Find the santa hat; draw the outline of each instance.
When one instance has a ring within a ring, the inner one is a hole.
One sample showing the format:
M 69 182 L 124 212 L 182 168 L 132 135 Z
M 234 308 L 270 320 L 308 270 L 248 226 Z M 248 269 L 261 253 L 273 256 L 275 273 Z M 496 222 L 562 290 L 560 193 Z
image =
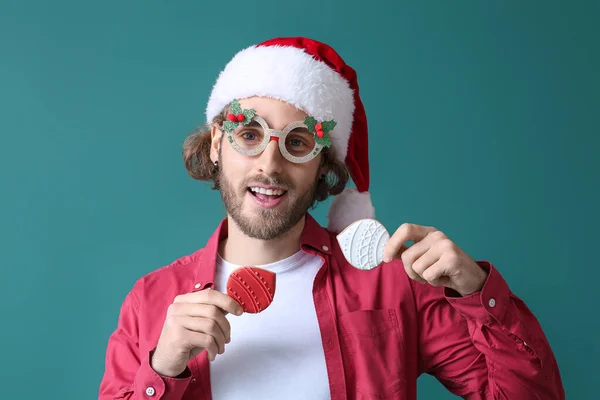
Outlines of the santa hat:
M 333 199 L 328 215 L 328 230 L 339 232 L 358 219 L 374 217 L 374 210 L 369 192 L 368 130 L 366 114 L 360 98 L 356 72 L 344 62 L 334 49 L 323 43 L 302 37 L 272 39 L 238 52 L 219 75 L 209 99 L 206 111 L 207 121 L 212 121 L 232 100 L 256 96 L 278 99 L 293 105 L 320 121 L 334 120 L 338 123 L 330 133 L 332 152 L 347 168 L 356 188 L 347 188 Z

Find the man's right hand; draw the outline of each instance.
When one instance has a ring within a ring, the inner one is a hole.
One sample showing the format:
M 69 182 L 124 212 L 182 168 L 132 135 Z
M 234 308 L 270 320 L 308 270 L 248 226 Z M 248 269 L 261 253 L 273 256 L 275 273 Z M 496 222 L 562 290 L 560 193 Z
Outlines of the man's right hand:
M 206 348 L 209 360 L 214 360 L 218 354 L 223 354 L 225 344 L 230 342 L 230 323 L 224 316 L 228 313 L 240 316 L 243 312 L 242 307 L 230 296 L 215 290 L 207 289 L 200 291 L 177 296 L 169 308 L 157 346 L 151 360 L 151 366 L 160 376 L 175 377 L 185 371 L 188 361 L 194 357 Z

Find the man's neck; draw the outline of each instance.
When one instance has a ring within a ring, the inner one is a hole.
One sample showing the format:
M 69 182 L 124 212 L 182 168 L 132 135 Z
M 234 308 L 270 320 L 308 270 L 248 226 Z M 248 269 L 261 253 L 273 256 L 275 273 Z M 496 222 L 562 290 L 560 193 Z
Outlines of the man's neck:
M 219 253 L 223 259 L 233 264 L 249 266 L 256 265 L 264 265 L 282 260 L 296 253 L 300 248 L 300 239 L 305 225 L 306 217 L 303 217 L 296 225 L 283 235 L 271 240 L 262 240 L 249 237 L 244 234 L 230 217 L 228 217 L 228 237 L 219 243 Z

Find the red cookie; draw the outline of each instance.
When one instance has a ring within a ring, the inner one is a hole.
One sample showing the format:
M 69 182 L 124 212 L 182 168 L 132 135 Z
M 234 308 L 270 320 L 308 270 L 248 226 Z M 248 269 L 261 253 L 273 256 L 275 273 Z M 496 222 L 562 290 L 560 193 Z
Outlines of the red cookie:
M 271 303 L 274 297 L 276 284 L 276 274 L 260 268 L 252 267 L 241 267 L 232 272 L 228 279 L 227 286 L 227 293 L 238 302 L 246 313 L 258 313 L 265 310 Z

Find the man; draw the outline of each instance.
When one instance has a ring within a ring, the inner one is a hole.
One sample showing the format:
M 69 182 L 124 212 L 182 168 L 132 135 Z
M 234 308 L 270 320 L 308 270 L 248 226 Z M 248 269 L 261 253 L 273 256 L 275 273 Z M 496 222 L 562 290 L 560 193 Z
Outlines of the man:
M 355 73 L 330 46 L 305 38 L 279 38 L 240 51 L 219 76 L 207 105 L 208 130 L 192 135 L 184 146 L 184 162 L 191 176 L 200 180 L 212 179 L 220 192 L 228 215 L 203 248 L 139 279 L 124 300 L 117 327 L 108 342 L 105 373 L 100 386 L 100 399 L 382 399 L 416 399 L 416 380 L 422 372 L 435 376 L 450 392 L 468 399 L 565 399 L 557 363 L 537 319 L 512 292 L 491 262 L 475 262 L 444 234 L 432 227 L 404 223 L 395 231 L 385 246 L 382 265 L 365 272 L 348 264 L 335 236 L 354 221 L 375 216 L 369 193 L 367 124 Z M 240 266 L 256 266 L 276 275 L 276 290 L 272 303 L 260 313 L 243 313 L 241 304 L 227 294 L 227 278 Z M 328 229 L 321 228 L 307 210 L 330 195 L 335 195 L 329 214 Z M 344 189 L 350 176 L 357 188 Z

